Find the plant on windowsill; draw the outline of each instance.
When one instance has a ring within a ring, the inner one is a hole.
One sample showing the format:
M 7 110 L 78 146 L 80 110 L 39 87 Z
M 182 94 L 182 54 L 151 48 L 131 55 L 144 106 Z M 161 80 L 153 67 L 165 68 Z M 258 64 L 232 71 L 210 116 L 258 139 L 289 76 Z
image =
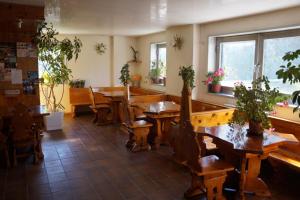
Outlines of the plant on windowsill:
M 234 95 L 237 99 L 236 105 L 236 109 L 233 114 L 233 116 L 229 123 L 232 127 L 235 124 L 242 126 L 247 122 L 249 123 L 249 127 L 248 132 L 249 135 L 262 135 L 264 129 L 270 128 L 270 123 L 268 117 L 268 112 L 272 111 L 274 106 L 277 103 L 286 99 L 287 97 L 279 93 L 279 91 L 277 88 L 271 89 L 269 85 L 269 81 L 267 77 L 263 76 L 262 78 L 259 78 L 252 82 L 253 88 L 248 88 L 242 83 L 235 83 Z
M 185 84 L 187 84 L 192 90 L 195 86 L 194 87 L 195 76 L 195 72 L 192 65 L 188 66 L 181 66 L 179 69 L 179 76 L 181 76 Z
M 300 83 L 300 64 L 296 65 L 298 64 L 294 63 L 296 60 L 300 58 L 300 49 L 298 49 L 297 51 L 291 52 L 286 53 L 283 57 L 283 61 L 287 61 L 288 62 L 285 67 L 285 65 L 281 66 L 281 69 L 276 72 L 278 78 L 283 79 L 283 83 L 286 83 L 287 81 L 291 84 Z M 300 102 L 300 90 L 297 90 L 293 92 L 292 97 L 292 102 L 297 105 L 293 110 L 293 112 L 297 112 L 295 111 L 299 110 Z M 299 112 L 299 116 L 300 118 L 300 114 Z
M 216 71 L 212 72 L 208 72 L 206 76 L 208 80 L 204 81 L 205 85 L 208 85 L 209 91 L 210 92 L 217 93 L 221 92 L 221 87 L 222 89 L 220 82 L 221 81 L 224 79 L 224 74 L 225 76 L 224 70 L 222 68 L 218 68 Z
M 154 61 L 152 61 L 151 68 L 149 74 L 149 76 L 151 80 L 152 84 L 166 85 L 165 84 L 165 80 L 164 75 L 165 67 L 163 63 L 164 62 L 159 61 L 159 65 L 157 66 L 156 67 L 156 62 Z

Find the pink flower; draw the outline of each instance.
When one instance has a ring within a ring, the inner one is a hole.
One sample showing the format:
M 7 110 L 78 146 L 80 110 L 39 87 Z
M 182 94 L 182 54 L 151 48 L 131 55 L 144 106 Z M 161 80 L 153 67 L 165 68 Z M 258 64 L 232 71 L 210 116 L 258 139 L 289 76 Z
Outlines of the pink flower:
M 270 133 L 271 132 L 274 132 L 275 130 L 275 128 L 269 128 Z
M 206 81 L 206 84 L 208 84 L 212 82 L 213 80 L 213 78 L 212 77 L 208 77 Z

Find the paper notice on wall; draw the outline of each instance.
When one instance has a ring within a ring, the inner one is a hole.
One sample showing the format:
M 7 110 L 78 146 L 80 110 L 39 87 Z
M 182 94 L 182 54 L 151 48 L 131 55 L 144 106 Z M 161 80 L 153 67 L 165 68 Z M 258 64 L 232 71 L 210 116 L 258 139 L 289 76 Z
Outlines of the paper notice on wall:
M 36 58 L 37 56 L 37 50 L 31 43 L 19 42 L 17 44 L 17 57 L 25 57 Z
M 20 69 L 12 69 L 11 72 L 11 83 L 14 84 L 22 84 L 22 70 Z

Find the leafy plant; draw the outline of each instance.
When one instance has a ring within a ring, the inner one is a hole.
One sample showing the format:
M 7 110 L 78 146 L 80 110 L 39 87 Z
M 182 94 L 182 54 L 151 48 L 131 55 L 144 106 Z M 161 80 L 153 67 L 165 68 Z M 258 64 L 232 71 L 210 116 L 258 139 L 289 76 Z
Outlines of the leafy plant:
M 70 80 L 69 82 L 69 86 L 73 88 L 84 88 L 85 82 L 85 80 L 75 79 L 77 80 Z
M 280 67 L 281 69 L 276 72 L 277 76 L 279 79 L 283 79 L 283 83 L 286 83 L 287 81 L 291 84 L 299 83 L 300 81 L 300 64 L 296 65 L 294 62 L 298 59 L 300 58 L 300 49 L 297 50 L 293 52 L 289 52 L 284 55 L 282 59 L 285 61 L 287 61 L 287 65 L 286 66 L 284 65 Z M 299 109 L 300 103 L 300 90 L 297 90 L 293 92 L 292 97 L 292 102 L 297 105 L 293 110 L 293 112 L 295 112 Z M 299 116 L 300 118 L 300 114 L 299 112 Z
M 231 120 L 230 120 L 229 124 L 232 125 L 234 124 L 243 125 L 247 122 L 256 122 L 261 123 L 263 128 L 270 128 L 270 125 L 267 113 L 273 110 L 274 105 L 278 102 L 285 100 L 287 97 L 280 94 L 278 89 L 276 88 L 271 89 L 269 85 L 269 81 L 267 77 L 263 76 L 262 78 L 259 78 L 252 82 L 253 88 L 248 88 L 241 83 L 235 83 L 234 95 L 237 99 L 236 105 L 236 109 Z
M 212 72 L 208 72 L 206 76 L 207 78 L 207 80 L 205 81 L 203 81 L 206 85 L 211 84 L 216 84 L 214 85 L 220 84 L 220 80 L 221 82 L 224 78 L 224 74 L 225 76 L 224 70 L 222 68 L 218 68 L 216 71 Z
M 181 66 L 179 70 L 179 76 L 181 76 L 183 81 L 189 85 L 192 90 L 195 86 L 194 85 L 195 76 L 195 72 L 192 65 L 186 67 L 185 66 Z
M 66 38 L 61 41 L 57 39 L 59 33 L 54 29 L 52 24 L 49 25 L 43 21 L 38 27 L 37 33 L 34 39 L 35 43 L 37 44 L 38 56 L 45 71 L 43 75 L 42 90 L 46 100 L 46 106 L 51 110 L 55 112 L 61 109 L 65 109 L 61 103 L 64 94 L 64 84 L 70 81 L 71 74 L 72 70 L 67 67 L 67 62 L 71 60 L 74 56 L 76 61 L 81 51 L 82 43 L 76 36 L 72 42 L 70 39 Z M 59 100 L 57 98 L 54 92 L 54 88 L 60 84 L 63 84 L 63 91 Z
M 119 79 L 124 86 L 127 86 L 130 80 L 130 77 L 129 66 L 130 65 L 126 64 L 122 67 L 121 72 L 121 77 L 120 75 Z

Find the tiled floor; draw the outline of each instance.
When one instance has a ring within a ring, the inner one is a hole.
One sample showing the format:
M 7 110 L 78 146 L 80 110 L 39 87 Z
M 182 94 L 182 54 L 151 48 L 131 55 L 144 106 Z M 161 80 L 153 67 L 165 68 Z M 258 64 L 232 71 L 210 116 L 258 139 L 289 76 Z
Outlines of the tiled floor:
M 10 169 L 0 169 L 0 199 L 27 199 L 29 200 L 40 199 L 46 200 L 51 199 L 59 200 L 72 199 L 88 200 L 99 199 L 116 200 L 120 199 L 125 200 L 136 200 L 140 199 L 151 200 L 168 200 L 183 199 L 183 193 L 189 185 L 190 176 L 187 170 L 183 167 L 174 163 L 171 158 L 171 151 L 169 147 L 163 147 L 158 151 L 132 153 L 127 151 L 124 145 L 127 138 L 126 134 L 122 133 L 117 126 L 106 126 L 102 127 L 96 126 L 91 123 L 92 116 L 82 116 L 75 119 L 66 116 L 64 132 L 55 132 L 46 134 L 43 140 L 43 148 L 45 156 L 44 162 L 34 166 L 30 163 L 19 163 L 18 167 Z M 268 182 L 273 181 L 270 185 L 273 195 L 273 199 L 296 199 L 299 194 L 300 183 L 299 174 L 288 171 L 282 176 L 278 176 L 271 173 L 267 173 L 266 180 Z

